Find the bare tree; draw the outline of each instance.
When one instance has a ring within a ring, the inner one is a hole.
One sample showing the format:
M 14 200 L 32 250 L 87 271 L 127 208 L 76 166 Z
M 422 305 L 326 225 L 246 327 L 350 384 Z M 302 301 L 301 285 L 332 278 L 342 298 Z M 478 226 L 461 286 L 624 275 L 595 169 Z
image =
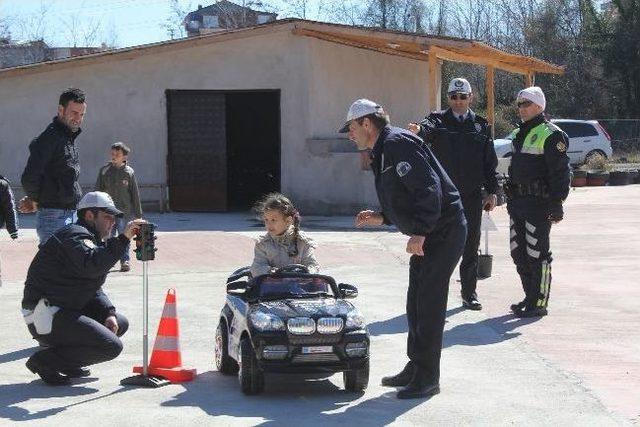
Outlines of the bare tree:
M 168 0 L 169 13 L 163 24 L 161 25 L 166 31 L 170 39 L 181 38 L 186 37 L 185 23 L 184 21 L 187 15 L 191 10 L 191 2 L 181 7 L 180 0 Z

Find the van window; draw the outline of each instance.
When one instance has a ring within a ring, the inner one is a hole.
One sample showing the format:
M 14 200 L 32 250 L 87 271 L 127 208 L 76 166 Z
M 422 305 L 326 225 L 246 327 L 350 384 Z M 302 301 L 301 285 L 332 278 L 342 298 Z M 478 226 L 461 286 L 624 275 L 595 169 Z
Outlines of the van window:
M 555 122 L 554 124 L 561 128 L 570 138 L 588 137 L 593 136 L 598 136 L 598 133 L 594 126 L 588 123 L 562 122 Z

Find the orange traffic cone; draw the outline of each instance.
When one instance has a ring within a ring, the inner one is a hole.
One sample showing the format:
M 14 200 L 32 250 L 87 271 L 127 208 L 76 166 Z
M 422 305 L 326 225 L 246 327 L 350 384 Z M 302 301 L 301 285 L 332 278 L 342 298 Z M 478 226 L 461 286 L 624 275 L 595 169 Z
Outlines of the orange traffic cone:
M 168 289 L 164 307 L 161 318 L 148 369 L 148 374 L 151 375 L 164 377 L 173 383 L 186 382 L 193 380 L 196 374 L 196 369 L 188 369 L 182 367 L 181 353 L 179 343 L 179 325 L 177 315 L 175 289 Z M 143 366 L 137 366 L 133 368 L 133 373 L 143 373 Z

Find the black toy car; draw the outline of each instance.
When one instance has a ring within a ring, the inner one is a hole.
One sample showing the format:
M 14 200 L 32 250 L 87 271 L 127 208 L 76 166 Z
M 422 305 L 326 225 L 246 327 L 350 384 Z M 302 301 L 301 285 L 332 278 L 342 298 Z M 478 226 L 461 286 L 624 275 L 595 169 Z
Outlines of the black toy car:
M 346 391 L 362 391 L 367 387 L 369 376 L 369 335 L 362 314 L 346 299 L 357 297 L 357 287 L 346 284 L 336 284 L 332 277 L 318 274 L 309 274 L 304 266 L 292 265 L 280 269 L 273 273 L 251 278 L 248 266 L 236 271 L 228 278 L 226 303 L 222 310 L 215 338 L 215 360 L 217 368 L 221 373 L 229 375 L 238 373 L 242 391 L 246 394 L 258 394 L 264 390 L 266 372 L 279 373 L 330 374 L 342 371 Z

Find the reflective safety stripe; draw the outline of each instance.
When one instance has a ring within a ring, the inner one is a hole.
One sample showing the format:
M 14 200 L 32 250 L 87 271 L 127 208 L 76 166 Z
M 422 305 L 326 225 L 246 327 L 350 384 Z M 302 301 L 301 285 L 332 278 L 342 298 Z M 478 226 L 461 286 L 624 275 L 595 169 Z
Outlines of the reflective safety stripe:
M 512 228 L 510 232 L 510 238 L 512 239 L 517 236 L 517 234 L 515 230 L 515 229 Z
M 157 335 L 154 345 L 154 350 L 171 351 L 178 351 L 178 338 L 176 337 Z
M 514 220 L 511 218 L 510 219 L 510 226 L 514 226 L 515 224 Z
M 165 303 L 165 304 L 161 317 L 164 318 L 175 318 L 177 317 L 176 304 L 174 303 Z
M 534 237 L 527 233 L 526 235 L 526 239 L 527 243 L 531 245 L 531 246 L 535 246 L 537 243 L 538 239 L 534 238 Z
M 551 268 L 550 264 L 546 261 L 544 261 L 541 266 L 541 272 L 540 293 L 541 297 L 537 301 L 536 306 L 542 308 L 546 307 L 548 303 L 550 285 L 551 277 Z
M 533 225 L 525 221 L 525 226 L 528 232 L 529 231 L 531 233 L 535 233 L 536 229 L 537 228 Z
M 538 259 L 540 255 L 540 251 L 537 251 L 528 246 L 527 247 L 527 251 L 528 255 L 532 257 Z
M 522 146 L 521 153 L 540 155 L 544 154 L 544 145 L 547 138 L 558 128 L 550 123 L 541 123 L 541 124 L 531 129 L 526 136 Z
M 518 247 L 518 243 L 514 241 L 511 241 L 510 246 L 511 251 L 513 251 Z

